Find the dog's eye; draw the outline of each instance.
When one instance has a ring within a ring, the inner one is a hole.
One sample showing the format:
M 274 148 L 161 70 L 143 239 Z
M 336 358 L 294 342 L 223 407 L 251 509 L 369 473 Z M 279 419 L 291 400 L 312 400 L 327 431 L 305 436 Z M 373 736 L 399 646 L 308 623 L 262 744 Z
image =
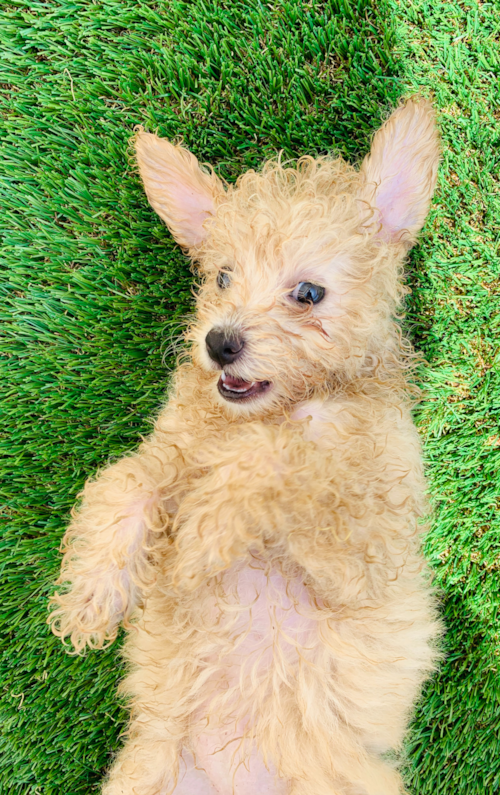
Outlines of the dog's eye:
M 231 283 L 231 278 L 228 271 L 220 270 L 217 276 L 217 284 L 220 289 L 223 290 L 229 287 Z
M 307 282 L 300 282 L 295 288 L 292 293 L 292 297 L 297 301 L 301 303 L 307 303 L 318 304 L 324 297 L 325 293 L 325 289 L 324 287 Z

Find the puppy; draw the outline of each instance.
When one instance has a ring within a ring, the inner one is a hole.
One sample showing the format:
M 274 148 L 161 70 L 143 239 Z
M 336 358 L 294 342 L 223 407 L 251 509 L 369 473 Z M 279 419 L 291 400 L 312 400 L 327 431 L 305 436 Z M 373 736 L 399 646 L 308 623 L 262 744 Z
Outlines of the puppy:
M 140 130 L 136 138 L 137 161 L 149 202 L 200 269 L 196 319 L 188 331 L 189 351 L 174 375 L 170 396 L 151 435 L 135 453 L 112 465 L 85 486 L 82 502 L 66 535 L 59 594 L 51 618 L 54 632 L 80 650 L 113 642 L 121 621 L 129 631 L 125 649 L 130 672 L 123 686 L 132 706 L 127 740 L 104 785 L 104 795 L 391 795 L 403 792 L 400 775 L 383 755 L 400 746 L 413 704 L 436 659 L 434 641 L 440 629 L 419 548 L 419 519 L 425 510 L 420 444 L 411 417 L 407 379 L 412 353 L 395 320 L 405 291 L 401 281 L 403 260 L 423 224 L 435 185 L 440 146 L 430 103 L 415 97 L 395 111 L 374 137 L 371 151 L 358 171 L 339 159 L 303 157 L 292 167 L 271 161 L 227 187 L 187 150 Z

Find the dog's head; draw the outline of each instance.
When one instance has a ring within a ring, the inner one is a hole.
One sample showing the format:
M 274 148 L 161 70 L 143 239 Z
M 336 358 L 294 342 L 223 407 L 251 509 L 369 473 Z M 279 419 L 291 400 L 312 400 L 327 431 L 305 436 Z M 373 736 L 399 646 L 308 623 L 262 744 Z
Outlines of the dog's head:
M 224 186 L 211 169 L 202 167 L 190 152 L 154 135 L 139 131 L 136 140 L 137 158 L 148 199 L 181 246 L 187 249 L 203 275 L 196 322 L 190 330 L 195 362 L 213 376 L 213 396 L 229 409 L 253 415 L 290 407 L 337 384 L 380 369 L 389 351 L 394 356 L 398 339 L 391 319 L 403 292 L 399 279 L 402 260 L 423 224 L 435 185 L 439 150 L 432 108 L 426 100 L 411 100 L 394 112 L 375 136 L 371 151 L 358 171 L 340 160 L 303 158 L 292 168 L 275 161 L 266 164 L 260 173 L 248 171 L 232 186 Z

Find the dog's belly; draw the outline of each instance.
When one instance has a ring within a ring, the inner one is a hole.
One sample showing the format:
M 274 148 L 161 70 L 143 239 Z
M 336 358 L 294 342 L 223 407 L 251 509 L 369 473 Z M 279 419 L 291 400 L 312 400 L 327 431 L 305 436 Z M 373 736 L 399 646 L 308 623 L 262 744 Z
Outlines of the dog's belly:
M 233 759 L 234 752 L 230 746 L 221 750 L 218 741 L 224 741 L 223 732 L 216 743 L 210 737 L 206 743 L 203 736 L 197 741 L 196 756 L 184 750 L 183 761 L 186 765 L 184 774 L 180 773 L 179 782 L 173 795 L 286 795 L 289 791 L 289 783 L 283 779 L 278 777 L 274 766 L 265 764 L 260 753 L 255 749 L 245 758 Z
M 206 685 L 207 698 L 193 716 L 190 749 L 197 772 L 205 774 L 214 794 L 221 795 L 284 795 L 289 791 L 289 783 L 279 775 L 279 759 L 265 758 L 259 749 L 262 738 L 259 734 L 263 716 L 279 712 L 273 705 L 295 698 L 300 673 L 309 662 L 313 663 L 317 642 L 317 622 L 309 594 L 298 573 L 287 575 L 274 566 L 255 556 L 249 563 L 233 568 L 220 579 L 215 592 L 206 597 L 204 615 L 205 628 L 213 638 L 213 650 L 203 659 L 209 673 Z M 271 745 L 279 747 L 279 732 L 289 729 L 278 725 L 271 727 Z M 205 790 L 201 788 L 198 795 L 205 795 Z

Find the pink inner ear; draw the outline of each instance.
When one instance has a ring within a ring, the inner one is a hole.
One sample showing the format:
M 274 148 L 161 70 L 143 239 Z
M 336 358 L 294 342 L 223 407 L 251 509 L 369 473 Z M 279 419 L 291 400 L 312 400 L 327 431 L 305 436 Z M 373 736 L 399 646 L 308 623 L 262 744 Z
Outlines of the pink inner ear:
M 185 229 L 190 231 L 188 232 L 193 244 L 199 243 L 205 235 L 203 224 L 209 216 L 213 214 L 214 210 L 214 204 L 211 198 L 205 194 L 201 193 L 188 184 L 183 184 L 178 176 L 176 181 L 171 183 L 168 190 L 171 200 L 171 207 L 177 208 L 170 213 L 181 223 L 185 225 Z
M 209 216 L 214 214 L 218 197 L 224 194 L 223 185 L 213 172 L 209 172 L 201 168 L 195 156 L 181 146 L 175 146 L 166 140 L 142 131 L 136 137 L 136 152 L 141 175 L 150 204 L 167 224 L 175 238 L 181 245 L 189 248 L 198 245 L 207 235 L 203 225 Z
M 391 172 L 384 175 L 383 180 L 377 191 L 376 204 L 380 214 L 380 220 L 384 229 L 390 233 L 398 232 L 404 229 L 411 229 L 418 221 L 418 209 L 415 205 L 415 187 L 412 181 L 412 175 L 408 158 L 398 157 L 390 165 Z
M 438 138 L 431 105 L 426 100 L 409 100 L 406 105 L 397 109 L 374 137 L 372 148 L 361 169 L 366 181 L 363 198 L 378 210 L 378 221 L 381 226 L 380 235 L 397 241 L 404 236 L 409 240 L 413 239 L 423 224 L 435 184 L 439 154 Z
M 422 181 L 422 163 L 418 155 L 418 133 L 411 126 L 404 137 L 397 135 L 397 128 L 393 139 L 388 141 L 384 148 L 381 172 L 381 181 L 376 193 L 376 205 L 379 211 L 383 229 L 391 235 L 404 230 L 411 231 L 419 222 L 422 211 L 421 203 L 423 186 Z
M 186 245 L 197 245 L 206 236 L 203 224 L 207 218 L 214 213 L 214 202 L 212 197 L 200 182 L 193 184 L 193 174 L 181 174 L 177 169 L 167 167 L 163 164 L 156 164 L 152 163 L 145 179 L 146 189 L 151 202 L 155 209 L 173 229 L 180 242 Z

